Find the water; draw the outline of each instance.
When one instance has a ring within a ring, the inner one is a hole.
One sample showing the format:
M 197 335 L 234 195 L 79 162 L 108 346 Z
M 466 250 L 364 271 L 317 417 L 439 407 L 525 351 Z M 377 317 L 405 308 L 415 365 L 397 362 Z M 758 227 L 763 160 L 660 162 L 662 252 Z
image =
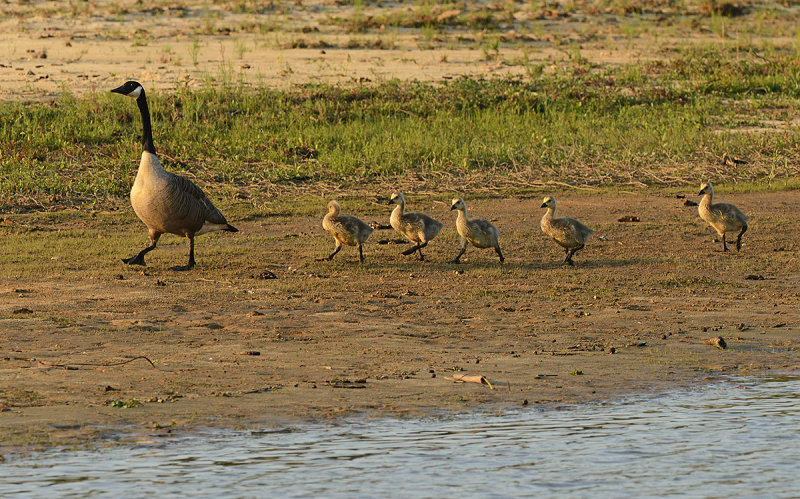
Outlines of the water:
M 503 415 L 347 422 L 271 431 L 210 430 L 205 433 L 148 444 L 135 444 L 94 451 L 51 451 L 11 458 L 0 466 L 0 496 L 116 497 L 235 496 L 436 497 L 459 496 L 498 497 L 521 495 L 572 497 L 668 496 L 699 497 L 797 497 L 800 493 L 800 375 L 757 380 L 733 381 L 656 398 L 603 405 L 573 406 L 561 409 L 526 409 Z

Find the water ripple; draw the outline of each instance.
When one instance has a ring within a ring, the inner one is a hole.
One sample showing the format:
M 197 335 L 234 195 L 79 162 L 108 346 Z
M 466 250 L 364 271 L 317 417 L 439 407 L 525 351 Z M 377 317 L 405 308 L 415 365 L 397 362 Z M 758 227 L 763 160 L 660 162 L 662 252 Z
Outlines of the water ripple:
M 619 497 L 623 495 L 671 497 L 796 497 L 800 482 L 796 470 L 800 455 L 800 405 L 800 377 L 784 376 L 755 381 L 727 383 L 652 399 L 613 404 L 577 406 L 556 410 L 529 409 L 501 416 L 475 415 L 445 419 L 385 420 L 263 431 L 216 430 L 183 438 L 173 438 L 153 444 L 134 444 L 93 451 L 50 451 L 16 458 L 12 455 L 0 469 L 0 496 L 112 497 L 116 496 L 201 497 L 231 496 L 336 497 L 441 497 L 446 495 L 500 497 L 523 494 L 568 497 Z

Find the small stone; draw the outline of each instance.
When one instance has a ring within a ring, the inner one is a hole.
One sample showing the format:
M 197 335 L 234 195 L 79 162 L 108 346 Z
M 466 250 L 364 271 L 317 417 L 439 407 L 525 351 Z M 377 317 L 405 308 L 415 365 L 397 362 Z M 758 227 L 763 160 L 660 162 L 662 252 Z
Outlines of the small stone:
M 609 350 L 609 354 L 615 354 L 616 352 L 616 351 L 615 347 L 610 347 Z
M 665 334 L 661 334 L 660 336 L 660 340 L 661 339 L 663 340 L 667 338 L 667 335 Z
M 721 349 L 726 349 L 727 345 L 723 337 L 717 336 L 703 341 L 704 344 L 711 345 Z
M 529 403 L 527 399 L 524 399 L 522 403 L 523 406 L 527 406 Z

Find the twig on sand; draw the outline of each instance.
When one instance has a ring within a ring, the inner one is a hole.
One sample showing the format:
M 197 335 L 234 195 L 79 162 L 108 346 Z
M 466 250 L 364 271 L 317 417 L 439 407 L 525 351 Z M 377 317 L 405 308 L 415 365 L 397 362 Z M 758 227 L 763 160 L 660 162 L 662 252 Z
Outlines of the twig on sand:
M 482 375 L 474 375 L 456 374 L 451 377 L 447 377 L 443 378 L 454 382 L 467 382 L 480 384 L 484 384 L 488 385 L 490 389 L 494 389 L 490 382 Z
M 68 369 L 74 366 L 105 367 L 110 367 L 124 365 L 139 359 L 145 359 L 154 369 L 158 369 L 152 361 L 147 356 L 137 356 L 125 361 L 110 363 L 73 363 L 63 364 L 51 363 L 39 360 L 38 363 L 45 366 L 52 367 L 59 367 Z

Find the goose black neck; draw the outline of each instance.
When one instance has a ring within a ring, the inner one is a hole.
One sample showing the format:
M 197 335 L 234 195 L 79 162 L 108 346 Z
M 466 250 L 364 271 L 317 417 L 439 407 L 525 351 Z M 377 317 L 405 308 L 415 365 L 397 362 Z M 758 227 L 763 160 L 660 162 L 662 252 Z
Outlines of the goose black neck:
M 150 115 L 144 89 L 142 89 L 141 93 L 138 97 L 137 102 L 141 115 L 143 127 L 142 142 L 144 151 L 154 154 L 156 153 L 153 141 L 151 126 Z

